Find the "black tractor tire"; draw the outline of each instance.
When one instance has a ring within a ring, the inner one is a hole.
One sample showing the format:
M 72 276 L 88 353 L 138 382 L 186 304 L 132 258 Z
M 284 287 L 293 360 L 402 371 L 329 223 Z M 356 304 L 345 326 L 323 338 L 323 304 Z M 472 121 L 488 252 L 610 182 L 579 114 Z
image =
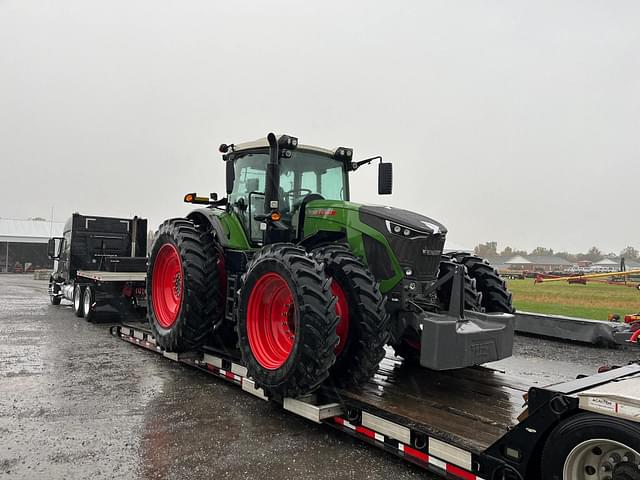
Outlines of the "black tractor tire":
M 49 296 L 51 305 L 55 306 L 60 305 L 61 301 L 61 296 L 59 296 L 60 288 L 53 279 L 50 279 L 49 286 L 49 292 L 51 292 Z
M 73 295 L 73 311 L 76 316 L 81 318 L 84 314 L 82 298 L 84 292 L 84 288 L 80 285 L 75 285 Z
M 365 264 L 344 245 L 331 245 L 318 248 L 313 251 L 314 258 L 324 266 L 325 272 L 332 280 L 332 291 L 336 297 L 337 311 L 346 310 L 345 318 L 339 319 L 338 334 L 343 331 L 343 345 L 339 344 L 336 350 L 336 362 L 330 372 L 330 381 L 338 387 L 359 387 L 372 378 L 385 355 L 385 345 L 388 341 L 390 332 L 389 316 L 385 309 L 386 299 L 381 293 L 378 284 Z
M 336 331 L 338 321 L 334 299 L 331 292 L 331 281 L 324 272 L 323 266 L 307 254 L 305 250 L 292 244 L 283 243 L 265 246 L 255 254 L 241 280 L 237 318 L 238 344 L 243 362 L 251 378 L 273 398 L 296 397 L 312 392 L 327 378 L 336 358 L 334 350 L 338 342 Z
M 573 458 L 580 454 L 580 446 L 592 440 L 590 460 L 594 462 L 598 459 L 598 451 L 602 455 L 606 455 L 606 445 L 614 445 L 610 442 L 626 446 L 620 450 L 634 450 L 640 457 L 640 424 L 633 422 L 607 416 L 590 413 L 580 413 L 564 421 L 554 428 L 545 443 L 542 454 L 541 471 L 543 480 L 563 480 L 563 478 L 584 478 L 575 476 L 564 477 L 563 472 L 566 461 L 570 465 Z M 640 458 L 636 457 L 631 461 L 625 462 L 623 458 L 618 462 L 608 465 L 613 467 L 610 478 L 615 478 L 635 480 L 640 478 Z M 598 464 L 586 466 L 579 474 L 585 474 L 587 468 L 589 472 L 599 473 Z
M 402 331 L 397 339 L 392 336 L 391 343 L 396 356 L 402 357 L 404 359 L 406 364 L 418 364 L 420 359 L 421 339 L 420 332 L 411 326 L 402 330 Z
M 95 316 L 95 312 L 93 307 L 94 299 L 93 289 L 89 286 L 84 288 L 83 299 L 83 311 L 84 317 L 87 322 L 92 322 Z
M 482 294 L 478 290 L 476 280 L 470 276 L 467 268 L 465 268 L 464 297 L 464 306 L 465 310 L 482 311 Z M 453 284 L 454 276 L 449 281 L 445 282 L 437 291 L 438 298 L 443 309 L 447 310 L 449 307 Z M 442 255 L 439 268 L 438 278 L 441 278 L 453 271 L 459 262 L 453 257 L 446 255 Z
M 477 256 L 464 253 L 456 253 L 454 256 L 458 262 L 466 266 L 470 277 L 475 280 L 477 290 L 482 294 L 481 305 L 485 312 L 490 313 L 514 313 L 515 311 L 512 302 L 512 294 L 507 288 L 506 283 L 499 275 L 496 269 L 490 265 L 488 261 Z
M 224 307 L 221 303 L 219 271 L 217 267 L 217 257 L 220 251 L 211 232 L 198 230 L 193 221 L 182 218 L 178 218 L 165 221 L 159 228 L 151 251 L 148 264 L 146 281 L 147 301 L 147 317 L 157 344 L 169 352 L 182 352 L 194 349 L 202 345 L 211 333 L 216 322 L 224 313 Z

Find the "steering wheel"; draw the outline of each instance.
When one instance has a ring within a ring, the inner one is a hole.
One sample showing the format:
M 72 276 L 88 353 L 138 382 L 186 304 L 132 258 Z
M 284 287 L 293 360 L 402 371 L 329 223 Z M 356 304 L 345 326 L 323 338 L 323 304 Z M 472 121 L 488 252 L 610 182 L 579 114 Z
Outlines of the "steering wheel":
M 282 214 L 283 214 L 295 211 L 302 203 L 307 196 L 313 193 L 311 189 L 305 188 L 301 188 L 297 189 L 293 189 L 286 192 L 284 194 L 287 198 L 293 194 L 298 192 L 302 193 L 307 192 L 304 196 L 296 202 L 291 204 L 288 208 L 280 210 Z

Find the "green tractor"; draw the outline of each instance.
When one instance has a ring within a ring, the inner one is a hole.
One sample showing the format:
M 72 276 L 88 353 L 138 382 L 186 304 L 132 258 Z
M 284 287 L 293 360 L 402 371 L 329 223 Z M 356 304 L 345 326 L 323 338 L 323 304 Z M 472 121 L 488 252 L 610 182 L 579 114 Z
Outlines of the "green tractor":
M 169 351 L 184 352 L 207 345 L 225 349 L 240 357 L 250 377 L 270 395 L 278 398 L 306 395 L 325 381 L 340 387 L 360 386 L 375 373 L 388 345 L 407 361 L 435 370 L 455 369 L 495 361 L 511 355 L 514 331 L 511 296 L 494 269 L 484 260 L 462 252 L 444 253 L 446 230 L 441 223 L 419 214 L 387 206 L 369 206 L 350 202 L 349 175 L 364 165 L 379 161 L 378 194 L 392 193 L 392 165 L 377 157 L 354 162 L 352 149 L 343 147 L 332 150 L 299 144 L 296 137 L 270 134 L 265 139 L 237 145 L 220 145 L 226 167 L 226 198 L 185 195 L 185 202 L 204 205 L 183 218 L 167 220 L 159 228 L 150 254 L 147 276 L 148 318 L 158 345 Z

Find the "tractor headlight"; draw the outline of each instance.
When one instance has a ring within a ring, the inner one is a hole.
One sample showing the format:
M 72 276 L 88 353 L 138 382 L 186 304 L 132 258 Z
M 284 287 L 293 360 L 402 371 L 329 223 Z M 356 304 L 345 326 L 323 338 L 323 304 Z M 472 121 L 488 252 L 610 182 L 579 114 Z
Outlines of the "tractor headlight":
M 411 268 L 406 268 L 405 270 L 405 274 L 406 276 L 410 276 L 414 273 L 413 272 Z
M 428 236 L 428 233 L 419 231 L 387 220 L 385 222 L 387 229 L 390 233 L 408 238 L 423 237 Z

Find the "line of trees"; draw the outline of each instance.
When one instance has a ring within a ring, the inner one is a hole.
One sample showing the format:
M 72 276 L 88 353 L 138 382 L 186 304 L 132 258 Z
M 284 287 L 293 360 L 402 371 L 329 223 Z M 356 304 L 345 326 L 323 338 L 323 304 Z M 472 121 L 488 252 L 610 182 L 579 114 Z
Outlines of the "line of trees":
M 640 260 L 640 252 L 632 246 L 628 246 L 622 250 L 619 254 L 613 252 L 605 253 L 595 246 L 591 247 L 587 252 L 581 253 L 572 253 L 564 251 L 555 251 L 551 248 L 537 247 L 531 251 L 517 249 L 507 246 L 499 252 L 497 241 L 491 241 L 476 245 L 474 249 L 475 254 L 482 257 L 494 257 L 499 256 L 506 257 L 510 257 L 518 255 L 524 256 L 528 255 L 541 256 L 555 256 L 566 259 L 571 262 L 576 262 L 582 260 L 588 260 L 593 262 L 601 260 L 604 258 L 610 258 L 623 257 L 630 260 Z

